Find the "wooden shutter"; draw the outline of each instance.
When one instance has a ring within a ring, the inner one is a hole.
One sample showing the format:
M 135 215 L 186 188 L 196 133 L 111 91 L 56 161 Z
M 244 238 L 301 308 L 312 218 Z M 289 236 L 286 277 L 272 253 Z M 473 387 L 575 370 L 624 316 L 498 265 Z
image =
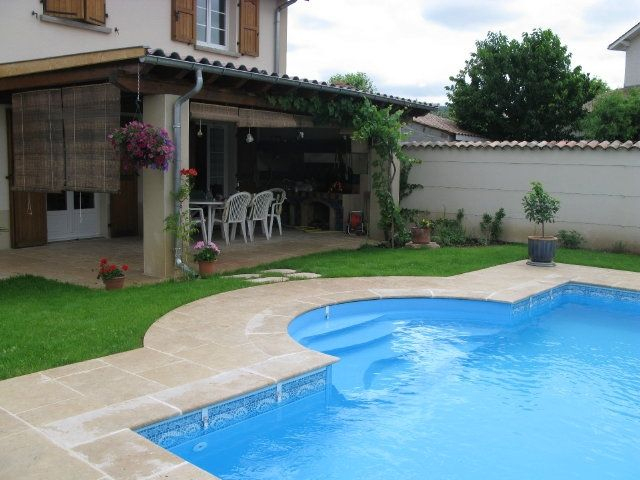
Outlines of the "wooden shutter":
M 172 0 L 171 9 L 171 28 L 172 40 L 191 44 L 195 43 L 195 4 L 196 0 Z
M 64 179 L 65 163 L 61 93 L 60 89 L 46 90 L 12 94 L 13 126 L 13 154 L 14 158 L 13 185 L 14 190 L 32 192 L 38 191 L 47 192 L 58 192 L 64 189 Z
M 259 0 L 240 0 L 240 23 L 239 27 L 240 35 L 240 53 L 249 56 L 259 56 Z
M 64 130 L 64 140 L 66 155 L 65 184 L 66 190 L 93 192 L 117 192 L 120 187 L 120 164 L 119 157 L 108 141 L 107 136 L 119 127 L 120 115 L 120 90 L 111 84 L 100 84 L 65 88 L 62 91 Z
M 44 0 L 44 13 L 48 15 L 73 19 L 84 20 L 85 18 L 85 0 Z
M 105 0 L 85 0 L 85 21 L 92 24 L 101 25 L 105 25 L 106 21 L 106 9 Z

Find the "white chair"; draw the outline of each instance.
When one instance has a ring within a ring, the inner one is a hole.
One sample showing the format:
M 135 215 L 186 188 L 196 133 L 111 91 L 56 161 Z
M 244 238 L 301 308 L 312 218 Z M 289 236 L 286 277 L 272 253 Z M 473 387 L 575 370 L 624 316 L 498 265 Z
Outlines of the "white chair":
M 230 196 L 226 201 L 220 222 L 222 226 L 223 235 L 227 246 L 230 242 L 229 228 L 231 224 L 231 240 L 235 239 L 237 226 L 240 225 L 245 244 L 247 241 L 245 224 L 247 216 L 247 208 L 251 200 L 251 195 L 247 192 L 240 192 Z
M 269 220 L 269 238 L 272 234 L 273 225 L 274 217 L 277 221 L 280 235 L 282 236 L 282 231 L 281 214 L 283 209 L 283 205 L 286 198 L 286 193 L 284 189 L 280 188 L 274 188 L 270 189 L 273 193 L 274 197 L 274 201 L 271 205 L 268 216 Z
M 260 221 L 262 225 L 262 229 L 264 234 L 267 239 L 270 239 L 270 231 L 268 227 L 268 220 L 269 208 L 273 201 L 273 193 L 269 190 L 255 194 L 252 200 L 247 220 L 250 240 L 253 241 L 256 222 Z
M 189 207 L 190 216 L 192 220 L 194 220 L 199 223 L 202 236 L 205 243 L 206 243 L 210 240 L 207 237 L 206 221 L 203 209 L 199 207 Z

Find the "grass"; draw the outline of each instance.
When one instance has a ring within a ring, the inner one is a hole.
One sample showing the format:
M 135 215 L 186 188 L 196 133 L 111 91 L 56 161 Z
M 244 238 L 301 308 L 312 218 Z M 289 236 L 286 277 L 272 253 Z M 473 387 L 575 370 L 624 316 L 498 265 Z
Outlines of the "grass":
M 66 284 L 31 276 L 20 276 L 0 281 L 0 379 L 11 377 L 141 347 L 144 334 L 152 323 L 164 314 L 179 306 L 203 297 L 248 286 L 246 281 L 214 276 L 210 279 L 187 282 L 172 282 L 128 288 L 110 292 Z M 338 251 L 309 255 L 258 266 L 242 272 L 256 272 L 271 268 L 291 268 L 300 271 L 313 272 L 329 277 L 404 275 L 449 276 L 527 258 L 526 245 L 503 245 L 486 247 L 447 248 L 424 250 L 363 248 L 357 251 Z M 556 257 L 557 262 L 640 272 L 640 255 L 560 249 Z

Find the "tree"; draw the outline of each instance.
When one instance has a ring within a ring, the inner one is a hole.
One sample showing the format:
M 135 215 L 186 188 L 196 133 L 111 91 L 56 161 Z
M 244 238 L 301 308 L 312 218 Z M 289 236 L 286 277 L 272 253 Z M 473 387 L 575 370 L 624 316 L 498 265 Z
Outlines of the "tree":
M 508 140 L 556 140 L 570 138 L 584 114 L 583 104 L 594 98 L 606 85 L 600 79 L 592 79 L 578 67 L 571 69 L 571 55 L 552 31 L 537 29 L 530 33 L 523 33 L 521 42 L 509 39 L 503 34 L 490 32 L 485 40 L 476 42 L 477 48 L 458 75 L 449 79 L 454 83 L 447 88 L 452 114 L 461 127 L 493 139 Z
M 350 86 L 358 90 L 368 93 L 374 93 L 374 87 L 373 82 L 367 74 L 362 72 L 358 72 L 354 73 L 336 74 L 330 77 L 329 82 L 333 84 L 344 85 Z
M 594 101 L 592 111 L 587 113 L 581 125 L 582 134 L 583 138 L 591 140 L 617 140 L 624 141 L 631 140 L 636 141 L 640 140 L 640 88 L 630 88 L 632 89 L 616 90 L 599 95 Z

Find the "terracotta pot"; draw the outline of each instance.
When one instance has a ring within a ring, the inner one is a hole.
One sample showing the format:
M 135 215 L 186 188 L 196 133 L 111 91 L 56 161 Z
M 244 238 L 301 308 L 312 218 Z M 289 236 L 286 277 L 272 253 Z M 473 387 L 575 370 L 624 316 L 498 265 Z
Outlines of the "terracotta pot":
M 425 228 L 419 227 L 411 227 L 411 239 L 412 243 L 417 244 L 428 244 L 431 240 L 430 236 L 431 230 L 429 227 Z
M 120 277 L 116 277 L 108 279 L 103 279 L 103 282 L 106 290 L 109 290 L 122 289 L 124 285 L 125 280 L 125 276 L 118 276 Z
M 529 264 L 537 266 L 554 266 L 553 257 L 554 259 L 557 243 L 557 237 L 548 237 L 528 236 L 528 242 Z
M 205 278 L 209 277 L 213 274 L 214 270 L 215 261 L 202 261 L 198 262 L 199 269 L 199 273 L 200 277 Z

